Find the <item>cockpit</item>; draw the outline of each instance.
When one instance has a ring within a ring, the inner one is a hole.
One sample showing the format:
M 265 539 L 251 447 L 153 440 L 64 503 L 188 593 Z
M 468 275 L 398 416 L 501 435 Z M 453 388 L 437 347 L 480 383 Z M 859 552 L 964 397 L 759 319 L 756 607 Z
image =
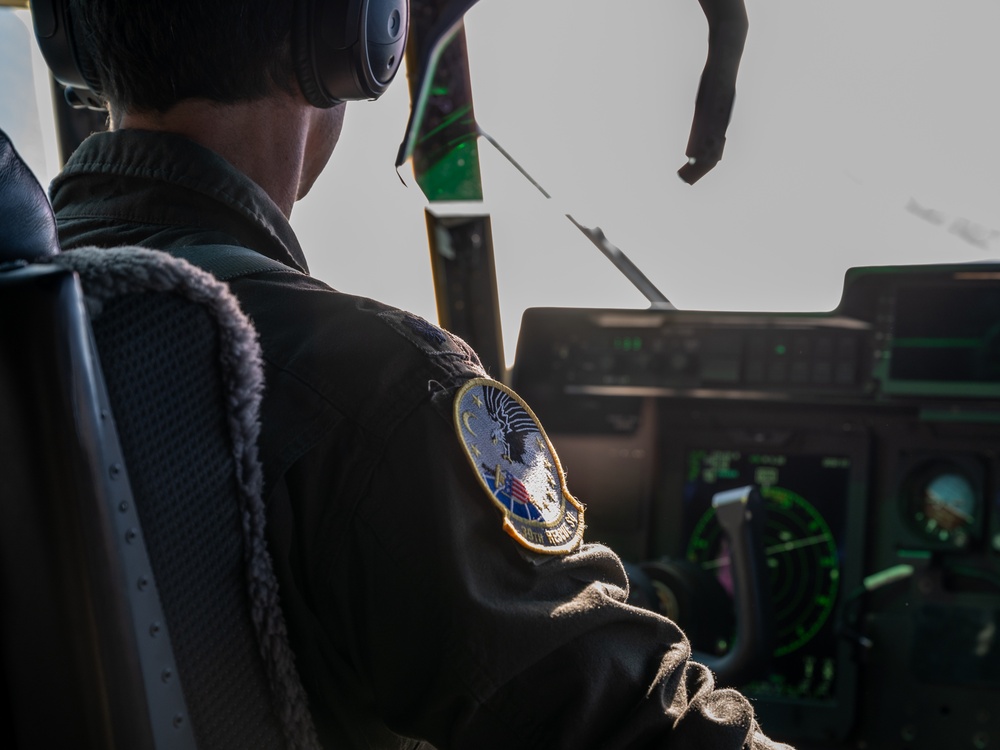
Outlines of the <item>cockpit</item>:
M 844 2 L 819 6 L 781 0 L 746 8 L 750 29 L 727 73 L 739 94 L 727 103 L 711 169 L 688 181 L 676 175 L 702 158 L 690 155 L 694 104 L 719 92 L 700 93 L 710 10 L 742 2 L 582 2 L 570 0 L 414 1 L 406 86 L 398 85 L 377 102 L 349 107 L 342 152 L 291 216 L 319 279 L 418 313 L 468 340 L 491 372 L 530 403 L 557 450 L 573 493 L 586 505 L 587 539 L 610 545 L 626 562 L 636 603 L 676 620 L 708 663 L 721 664 L 753 634 L 767 643 L 730 677 L 750 699 L 767 733 L 804 750 L 990 748 L 1000 742 L 1000 294 L 999 143 L 995 136 L 998 9 L 985 2 Z M 33 39 L 29 12 L 17 1 L 0 10 L 0 122 L 43 184 L 58 171 L 70 132 L 102 127 L 90 112 L 64 109 Z M 724 496 L 736 491 L 749 509 L 735 531 L 722 522 Z M 330 214 L 352 194 L 372 211 Z

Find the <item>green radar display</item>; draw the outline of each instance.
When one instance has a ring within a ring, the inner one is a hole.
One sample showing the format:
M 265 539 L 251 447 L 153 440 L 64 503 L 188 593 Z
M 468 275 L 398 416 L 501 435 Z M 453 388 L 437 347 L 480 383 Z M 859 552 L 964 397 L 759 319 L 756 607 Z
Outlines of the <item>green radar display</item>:
M 767 606 L 772 606 L 776 635 L 773 675 L 767 684 L 754 685 L 756 694 L 823 699 L 833 697 L 836 675 L 835 611 L 841 588 L 841 555 L 850 459 L 836 456 L 750 453 L 736 450 L 694 450 L 688 454 L 688 473 L 684 496 L 684 518 L 686 537 L 686 559 L 714 577 L 731 598 L 734 588 L 729 550 L 710 500 L 716 492 L 755 483 L 765 500 L 767 515 L 764 543 L 771 595 Z M 725 652 L 732 641 L 719 643 L 717 651 Z

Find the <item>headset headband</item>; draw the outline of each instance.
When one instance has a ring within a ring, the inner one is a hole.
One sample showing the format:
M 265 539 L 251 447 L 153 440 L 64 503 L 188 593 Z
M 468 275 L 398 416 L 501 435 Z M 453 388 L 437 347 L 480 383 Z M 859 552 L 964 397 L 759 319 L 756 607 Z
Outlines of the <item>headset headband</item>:
M 343 101 L 379 98 L 393 80 L 402 62 L 409 28 L 409 0 L 296 0 L 293 7 L 292 54 L 295 75 L 307 100 L 316 107 L 329 107 Z M 41 51 L 56 80 L 67 87 L 67 99 L 73 105 L 104 109 L 97 69 L 69 7 L 69 0 L 32 0 L 31 9 L 35 33 Z

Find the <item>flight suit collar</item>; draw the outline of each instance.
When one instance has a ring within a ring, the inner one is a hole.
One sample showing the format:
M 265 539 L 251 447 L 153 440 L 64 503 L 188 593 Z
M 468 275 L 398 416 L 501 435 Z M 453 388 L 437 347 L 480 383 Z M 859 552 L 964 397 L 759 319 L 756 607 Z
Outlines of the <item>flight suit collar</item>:
M 308 265 L 299 243 L 287 219 L 263 189 L 218 154 L 182 136 L 170 133 L 135 130 L 96 133 L 86 139 L 70 158 L 62 171 L 52 182 L 50 192 L 57 212 L 63 204 L 82 207 L 91 215 L 104 215 L 115 221 L 216 229 L 240 236 L 239 242 L 271 258 L 308 274 Z M 142 191 L 142 200 L 137 200 L 136 191 Z

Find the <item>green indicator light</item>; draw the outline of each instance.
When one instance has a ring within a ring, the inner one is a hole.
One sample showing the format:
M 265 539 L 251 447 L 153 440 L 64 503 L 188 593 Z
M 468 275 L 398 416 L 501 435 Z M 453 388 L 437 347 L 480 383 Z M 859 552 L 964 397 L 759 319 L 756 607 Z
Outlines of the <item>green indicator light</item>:
M 639 337 L 616 337 L 613 342 L 613 346 L 615 350 L 628 352 L 639 351 L 642 349 L 642 339 Z
M 787 351 L 785 346 L 780 344 L 775 347 L 775 353 L 779 355 L 784 355 Z
M 931 559 L 931 552 L 928 550 L 920 550 L 900 549 L 898 552 L 898 557 L 906 559 Z
M 846 458 L 832 457 L 824 458 L 823 457 L 821 465 L 823 469 L 832 469 L 849 468 L 851 464 L 850 459 Z

